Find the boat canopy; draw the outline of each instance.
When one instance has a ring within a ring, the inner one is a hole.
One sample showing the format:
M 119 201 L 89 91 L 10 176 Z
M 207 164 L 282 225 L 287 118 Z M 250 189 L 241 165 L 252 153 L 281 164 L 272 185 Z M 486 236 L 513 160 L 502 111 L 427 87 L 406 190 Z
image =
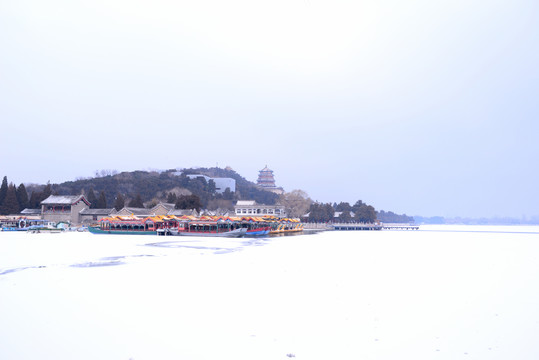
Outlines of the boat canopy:
M 127 216 L 120 216 L 116 215 L 114 216 L 106 217 L 101 219 L 100 222 L 104 223 L 108 223 L 132 225 L 152 223 L 156 224 L 174 221 L 191 223 L 195 222 L 199 223 L 203 222 L 207 224 L 212 223 L 216 224 L 219 223 L 299 223 L 299 219 L 280 219 L 273 216 L 255 217 L 239 217 L 217 216 L 203 216 L 197 217 L 190 215 L 184 215 L 180 216 L 172 215 L 163 215 L 149 216 L 144 218 L 140 218 L 133 215 Z

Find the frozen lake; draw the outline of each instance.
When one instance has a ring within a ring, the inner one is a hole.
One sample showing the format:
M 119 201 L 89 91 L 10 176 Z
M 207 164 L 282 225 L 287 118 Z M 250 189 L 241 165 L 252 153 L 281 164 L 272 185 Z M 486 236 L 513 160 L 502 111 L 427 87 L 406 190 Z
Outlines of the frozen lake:
M 290 359 L 539 359 L 539 227 L 422 226 L 418 231 L 328 232 L 319 234 L 259 239 L 210 239 L 142 236 L 94 235 L 87 233 L 36 234 L 0 232 L 0 359 Z

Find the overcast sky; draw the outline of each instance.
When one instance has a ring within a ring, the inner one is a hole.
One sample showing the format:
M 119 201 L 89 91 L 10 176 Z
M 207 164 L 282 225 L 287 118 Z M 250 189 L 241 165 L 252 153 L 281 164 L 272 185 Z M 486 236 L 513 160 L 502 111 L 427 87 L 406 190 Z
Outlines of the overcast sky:
M 252 182 L 265 165 L 274 170 L 278 185 L 288 190 L 303 189 L 314 199 L 323 202 L 363 200 L 376 208 L 410 215 L 475 216 L 539 216 L 539 3 L 535 0 L 500 0 L 321 1 L 311 0 L 233 1 L 138 1 L 6 0 L 0 2 L 0 175 L 14 182 L 61 182 L 89 176 L 101 169 L 124 171 L 199 166 L 230 166 Z

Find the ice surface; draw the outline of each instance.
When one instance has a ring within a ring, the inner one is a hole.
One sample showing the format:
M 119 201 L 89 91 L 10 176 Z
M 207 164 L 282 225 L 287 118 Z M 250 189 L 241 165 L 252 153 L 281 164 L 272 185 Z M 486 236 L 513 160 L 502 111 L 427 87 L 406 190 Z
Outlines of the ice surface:
M 539 231 L 535 228 L 507 231 L 494 227 L 473 230 L 429 227 L 422 231 L 329 232 L 313 235 L 258 239 L 183 238 L 179 239 L 147 236 L 95 235 L 84 233 L 38 234 L 0 233 L 0 359 L 351 359 L 536 359 L 539 355 L 539 260 Z

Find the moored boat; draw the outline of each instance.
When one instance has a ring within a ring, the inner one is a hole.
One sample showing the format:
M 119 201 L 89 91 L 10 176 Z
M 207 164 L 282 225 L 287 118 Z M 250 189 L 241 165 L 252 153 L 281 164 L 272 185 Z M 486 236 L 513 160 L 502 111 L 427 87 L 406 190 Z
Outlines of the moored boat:
M 89 232 L 96 234 L 151 235 L 171 236 L 212 236 L 223 237 L 264 236 L 276 231 L 283 232 L 301 231 L 299 228 L 301 224 L 298 220 L 286 219 L 280 219 L 273 217 L 247 217 L 201 216 L 202 217 L 165 215 L 148 217 L 143 219 L 132 216 L 114 216 L 102 219 L 98 225 L 88 227 Z
M 93 234 L 108 234 L 129 235 L 155 235 L 158 233 L 155 231 L 148 231 L 144 230 L 138 231 L 140 230 L 127 229 L 123 230 L 119 229 L 110 230 L 112 229 L 104 229 L 98 226 L 89 226 L 88 231 Z
M 182 236 L 191 236 L 214 237 L 241 237 L 245 236 L 246 232 L 246 228 L 238 228 L 233 230 L 225 231 L 215 231 L 209 230 L 195 229 L 191 228 L 186 230 L 170 229 L 161 229 L 157 231 L 157 235 Z
M 3 231 L 20 231 L 53 230 L 57 230 L 56 223 L 47 220 L 24 217 L 4 217 L 0 222 L 1 227 Z
M 236 222 L 229 218 L 219 217 L 200 217 L 202 218 L 180 219 L 169 226 L 157 230 L 157 235 L 189 236 L 200 236 L 223 237 L 243 237 L 247 232 L 247 228 L 243 228 Z
M 241 227 L 247 229 L 246 236 L 251 237 L 255 237 L 268 235 L 271 230 L 271 223 L 275 219 L 267 217 L 243 217 L 234 219 L 239 223 Z
M 299 233 L 303 231 L 303 224 L 299 220 L 295 219 L 290 219 L 281 219 L 277 222 L 273 224 L 270 234 L 275 235 L 294 233 Z
M 165 226 L 165 222 L 162 218 L 156 219 L 153 217 L 142 219 L 132 216 L 111 216 L 113 217 L 102 218 L 98 226 L 88 226 L 88 232 L 95 234 L 107 234 L 130 235 L 156 235 L 160 226 Z
M 248 229 L 246 232 L 246 236 L 262 236 L 266 235 L 270 233 L 271 227 L 267 226 L 263 227 L 259 227 Z

